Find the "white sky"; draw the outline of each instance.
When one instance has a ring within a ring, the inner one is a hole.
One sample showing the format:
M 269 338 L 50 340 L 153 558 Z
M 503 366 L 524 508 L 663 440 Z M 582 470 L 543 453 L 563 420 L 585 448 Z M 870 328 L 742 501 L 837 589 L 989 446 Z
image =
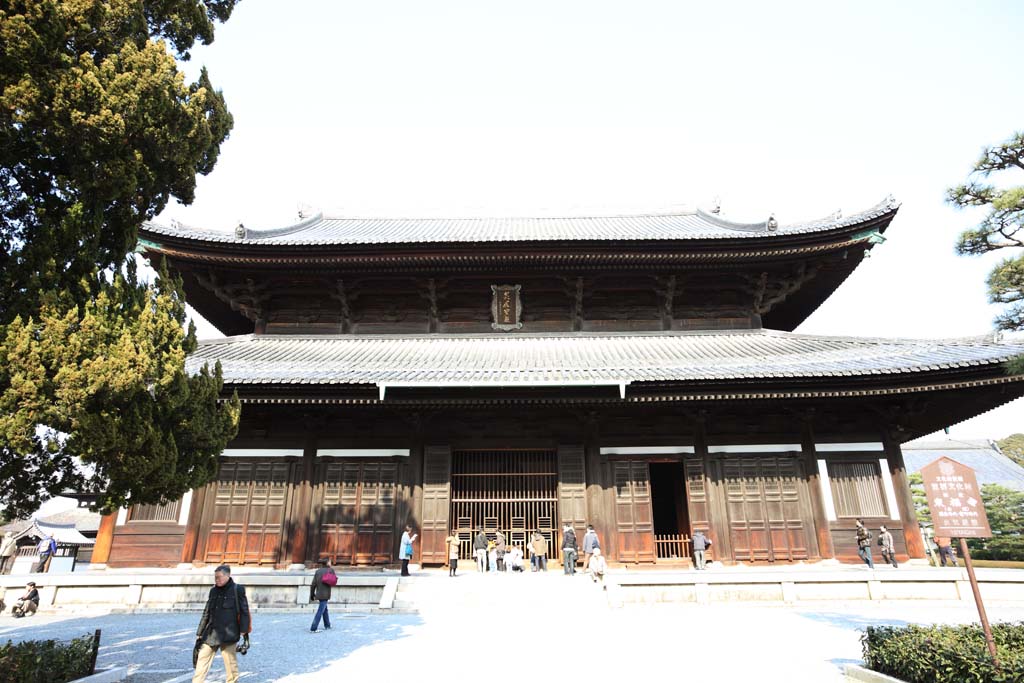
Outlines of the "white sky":
M 224 90 L 236 124 L 212 175 L 201 179 L 193 206 L 171 205 L 158 219 L 229 231 L 239 219 L 252 228 L 293 223 L 298 203 L 345 212 L 524 214 L 539 210 L 649 210 L 681 205 L 708 206 L 720 196 L 724 218 L 758 221 L 773 212 L 783 224 L 866 209 L 892 192 L 903 205 L 882 246 L 798 331 L 871 336 L 951 337 L 986 333 L 998 309 L 986 303 L 984 276 L 999 257 L 968 259 L 953 255 L 956 235 L 979 218 L 944 204 L 945 189 L 962 181 L 984 145 L 1002 142 L 1023 125 L 1024 89 L 1019 88 L 1022 3 L 883 2 L 829 3 L 542 2 L 298 1 L 243 0 L 210 47 L 195 49 L 190 73 L 205 63 L 216 86 Z M 952 428 L 954 438 L 999 437 L 1024 429 L 1024 404 L 1020 401 Z M 200 337 L 220 336 L 212 327 L 200 324 Z

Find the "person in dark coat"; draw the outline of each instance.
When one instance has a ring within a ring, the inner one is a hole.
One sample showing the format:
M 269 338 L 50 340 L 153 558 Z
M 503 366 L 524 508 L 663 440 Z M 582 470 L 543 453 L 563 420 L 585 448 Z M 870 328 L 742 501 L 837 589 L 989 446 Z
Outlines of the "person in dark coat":
M 488 558 L 488 540 L 486 535 L 482 530 L 478 530 L 474 540 L 474 556 L 477 563 L 478 571 L 483 572 L 487 572 Z
M 251 616 L 244 586 L 234 583 L 228 565 L 221 565 L 215 569 L 214 579 L 215 585 L 210 591 L 196 634 L 197 645 L 201 644 L 196 661 L 193 683 L 204 683 L 216 652 L 220 650 L 225 665 L 226 683 L 237 683 L 239 676 L 236 653 L 239 641 L 244 639 L 243 652 L 248 649 L 249 634 L 251 630 Z
M 563 540 L 562 544 L 563 558 L 563 569 L 565 575 L 574 575 L 578 549 L 578 544 L 575 532 L 570 524 L 563 524 Z
M 310 601 L 315 600 L 319 602 L 318 608 L 310 629 L 311 633 L 316 633 L 322 617 L 325 630 L 331 628 L 328 608 L 328 604 L 331 597 L 332 585 L 324 582 L 324 577 L 328 575 L 336 576 L 328 558 L 321 560 L 321 567 L 316 571 L 310 586 Z
M 856 532 L 857 552 L 860 557 L 870 569 L 874 569 L 871 546 L 871 540 L 872 536 L 870 532 L 863 523 L 862 519 L 856 519 Z

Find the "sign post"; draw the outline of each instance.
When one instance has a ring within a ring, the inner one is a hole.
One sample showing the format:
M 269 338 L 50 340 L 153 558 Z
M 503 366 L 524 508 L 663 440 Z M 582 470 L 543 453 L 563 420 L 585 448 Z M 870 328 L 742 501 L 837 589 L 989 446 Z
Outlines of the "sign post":
M 996 648 L 981 596 L 966 540 L 966 538 L 991 538 L 992 534 L 981 497 L 981 493 L 974 471 L 970 468 L 947 457 L 942 457 L 920 469 L 934 526 L 934 535 L 958 538 L 962 557 L 963 557 L 978 610 L 987 646 L 994 663 L 999 666 Z

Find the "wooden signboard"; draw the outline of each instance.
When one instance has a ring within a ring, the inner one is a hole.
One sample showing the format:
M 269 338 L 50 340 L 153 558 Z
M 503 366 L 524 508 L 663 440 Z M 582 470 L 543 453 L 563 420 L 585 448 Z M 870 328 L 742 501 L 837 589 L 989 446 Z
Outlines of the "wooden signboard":
M 517 330 L 522 328 L 521 315 L 521 302 L 520 297 L 521 285 L 492 285 L 492 313 L 493 319 L 492 328 L 502 330 Z
M 975 474 L 972 469 L 947 457 L 942 457 L 923 467 L 921 471 L 929 507 L 931 511 L 936 536 L 959 538 L 990 538 L 992 535 Z
M 921 472 L 933 521 L 935 536 L 958 537 L 961 552 L 972 588 L 989 653 L 997 668 L 999 664 L 996 648 L 971 559 L 966 538 L 988 538 L 992 536 L 974 471 L 970 468 L 947 457 L 941 457 L 922 468 Z

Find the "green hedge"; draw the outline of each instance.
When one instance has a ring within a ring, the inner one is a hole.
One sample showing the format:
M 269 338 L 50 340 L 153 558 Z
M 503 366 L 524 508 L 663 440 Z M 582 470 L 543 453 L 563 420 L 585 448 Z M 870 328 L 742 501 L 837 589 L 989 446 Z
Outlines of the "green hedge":
M 47 640 L 14 642 L 10 641 L 0 647 L 0 683 L 64 683 L 92 674 L 94 636 L 84 636 L 70 641 Z
M 861 638 L 865 666 L 874 671 L 892 676 L 908 683 L 1024 683 L 1024 623 L 995 623 L 992 628 L 1001 667 L 997 670 L 989 655 L 980 625 L 946 626 L 942 625 L 894 627 L 890 626 L 868 627 Z

